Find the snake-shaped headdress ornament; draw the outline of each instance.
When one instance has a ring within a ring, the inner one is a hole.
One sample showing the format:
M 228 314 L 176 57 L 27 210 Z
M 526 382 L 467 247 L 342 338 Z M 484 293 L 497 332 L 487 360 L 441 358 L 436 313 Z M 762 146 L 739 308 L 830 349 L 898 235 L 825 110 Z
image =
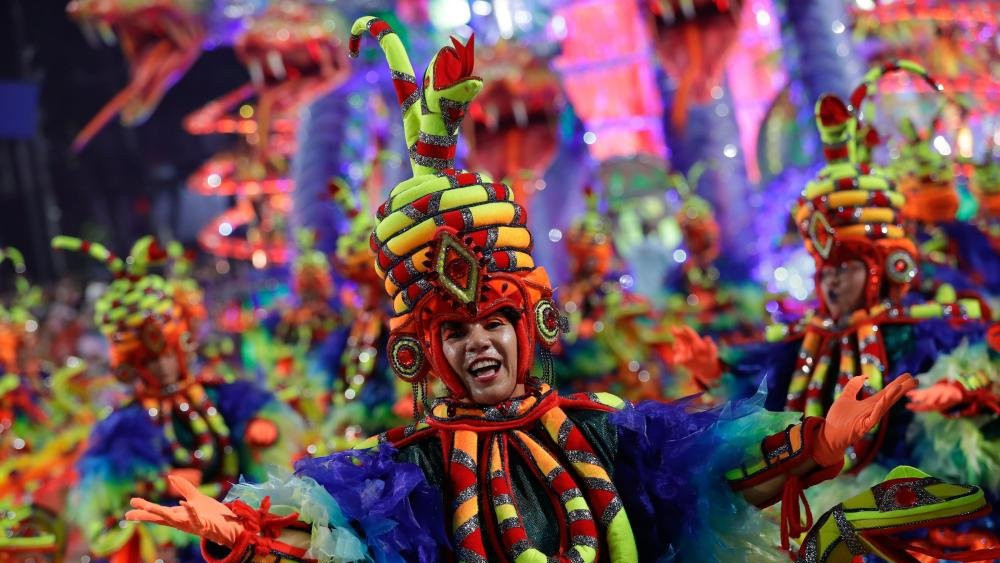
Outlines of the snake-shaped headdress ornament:
M 351 55 L 357 56 L 361 35 L 367 32 L 377 39 L 388 61 L 401 110 L 413 177 L 398 184 L 379 208 L 369 245 L 375 254 L 375 268 L 393 302 L 389 348 L 390 361 L 397 375 L 408 382 L 423 382 L 430 373 L 441 378 L 454 397 L 465 396 L 466 390 L 444 358 L 438 329 L 444 321 L 468 321 L 503 310 L 516 312 L 518 340 L 518 379 L 523 382 L 533 362 L 535 342 L 551 347 L 558 335 L 559 327 L 547 274 L 532 261 L 532 237 L 526 226 L 526 213 L 507 186 L 478 173 L 453 168 L 459 127 L 471 102 L 484 86 L 481 79 L 473 75 L 474 39 L 464 44 L 453 37 L 451 46 L 442 48 L 431 60 L 419 83 L 400 39 L 387 23 L 375 17 L 362 17 L 353 24 L 350 43 Z

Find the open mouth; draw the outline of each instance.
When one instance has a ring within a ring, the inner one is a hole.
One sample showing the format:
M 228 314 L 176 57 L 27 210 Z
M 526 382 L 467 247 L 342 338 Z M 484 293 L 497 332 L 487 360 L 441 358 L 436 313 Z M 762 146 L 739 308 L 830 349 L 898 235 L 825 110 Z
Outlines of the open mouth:
M 503 364 L 500 360 L 491 358 L 485 358 L 474 361 L 467 369 L 467 370 L 477 382 L 485 382 L 490 381 L 499 375 L 501 368 Z
M 160 5 L 144 7 L 131 11 L 109 9 L 105 4 L 91 10 L 92 2 L 79 1 L 69 4 L 68 13 L 77 21 L 88 38 L 100 38 L 107 44 L 118 43 L 128 64 L 130 76 L 129 83 L 121 90 L 91 119 L 74 140 L 73 149 L 79 151 L 115 116 L 119 115 L 125 125 L 137 125 L 146 120 L 172 85 L 181 77 L 200 55 L 205 36 L 204 26 L 195 13 Z

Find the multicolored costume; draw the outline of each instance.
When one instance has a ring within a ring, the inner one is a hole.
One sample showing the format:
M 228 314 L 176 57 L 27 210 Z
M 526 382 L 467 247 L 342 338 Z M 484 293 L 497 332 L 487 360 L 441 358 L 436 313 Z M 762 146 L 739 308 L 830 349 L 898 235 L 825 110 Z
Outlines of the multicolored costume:
M 668 276 L 667 284 L 673 292 L 667 298 L 667 309 L 677 319 L 720 342 L 737 343 L 756 339 L 762 328 L 756 321 L 762 306 L 760 292 L 754 288 L 737 286 L 730 280 L 723 280 L 717 263 L 721 252 L 720 227 L 711 203 L 696 193 L 698 182 L 706 167 L 696 162 L 685 175 L 674 173 L 670 176 L 671 184 L 681 198 L 682 204 L 674 216 L 681 233 L 683 260 L 680 268 Z
M 30 310 L 40 304 L 41 296 L 40 289 L 31 286 L 24 274 L 26 267 L 21 253 L 13 247 L 0 248 L 0 264 L 7 260 L 15 271 L 15 295 L 9 305 L 0 304 L 0 462 L 9 454 L 19 451 L 30 451 L 34 436 L 48 417 L 41 405 L 42 392 L 45 388 L 40 362 L 33 349 L 37 346 L 36 332 L 40 326 Z
M 849 380 L 862 374 L 868 377 L 863 393 L 869 396 L 904 373 L 926 374 L 934 364 L 965 342 L 980 347 L 991 312 L 975 294 L 956 293 L 950 286 L 943 286 L 932 302 L 908 294 L 918 274 L 918 250 L 901 225 L 901 212 L 907 200 L 887 175 L 873 170 L 865 155 L 864 140 L 854 111 L 871 85 L 869 81 L 853 92 L 850 107 L 834 96 L 826 95 L 816 103 L 815 114 L 827 163 L 815 179 L 807 184 L 793 215 L 817 267 L 817 288 L 824 269 L 837 268 L 852 261 L 863 262 L 865 275 L 861 307 L 835 318 L 821 292 L 819 308 L 792 327 L 784 327 L 779 343 L 747 349 L 734 371 L 766 377 L 768 390 L 767 408 L 799 412 L 822 417 Z M 915 415 L 898 404 L 889 416 L 847 452 L 844 469 L 856 472 L 875 460 L 887 467 L 900 463 L 910 463 L 950 478 L 968 478 L 966 471 L 959 475 L 929 457 L 915 456 L 905 433 Z M 981 376 L 951 370 L 941 383 L 962 388 L 966 399 L 954 410 L 989 408 L 990 400 Z M 985 484 L 996 468 L 993 463 L 975 454 L 974 483 Z M 952 442 L 949 461 L 964 465 L 967 455 Z M 881 68 L 879 72 L 901 68 L 922 73 L 920 68 L 906 62 Z M 934 378 L 924 377 L 920 382 L 934 384 Z
M 406 387 L 397 385 L 387 358 L 377 351 L 385 349 L 389 334 L 390 305 L 383 292 L 381 279 L 376 276 L 370 266 L 369 236 L 374 225 L 370 214 L 363 209 L 359 200 L 343 179 L 335 178 L 329 184 L 329 195 L 347 219 L 347 229 L 338 236 L 334 260 L 336 270 L 346 283 L 339 293 L 346 320 L 343 347 L 339 349 L 334 378 L 330 386 L 332 410 L 325 435 L 334 437 L 336 450 L 345 449 L 361 438 L 375 434 L 399 423 L 398 399 L 407 393 Z M 375 161 L 371 163 L 366 180 L 380 176 L 379 161 L 384 155 L 376 153 Z
M 719 411 L 693 412 L 687 404 L 645 403 L 635 407 L 603 392 L 562 397 L 545 382 L 529 377 L 537 347 L 549 349 L 559 337 L 560 322 L 544 269 L 534 266 L 524 212 L 509 189 L 479 174 L 452 169 L 458 123 L 482 82 L 472 74 L 472 42 L 442 49 L 429 64 L 420 88 L 398 37 L 384 21 L 366 16 L 353 24 L 351 45 L 355 52 L 365 30 L 377 38 L 386 53 L 399 93 L 415 177 L 398 185 L 381 207 L 371 239 L 378 273 L 394 303 L 388 352 L 395 374 L 423 390 L 431 376 L 441 381 L 450 395 L 436 399 L 416 424 L 390 431 L 364 444 L 367 448 L 299 462 L 296 476 L 233 488 L 228 507 L 244 527 L 228 548 L 205 540 L 202 552 L 211 561 L 494 561 L 637 562 L 666 557 L 691 561 L 734 560 L 752 554 L 755 560 L 784 560 L 785 554 L 767 547 L 779 534 L 752 516 L 753 508 L 726 488 L 744 490 L 779 476 L 789 476 L 784 487 L 761 504 L 785 500 L 787 534 L 800 532 L 796 499 L 803 488 L 838 473 L 842 464 L 809 466 L 825 420 L 772 413 L 737 405 Z M 516 381 L 525 384 L 526 394 L 486 406 L 468 402 L 469 391 L 444 356 L 439 330 L 443 322 L 471 322 L 505 310 L 517 335 Z M 955 509 L 955 498 L 972 500 L 965 508 L 977 511 L 983 504 L 979 488 L 955 487 L 930 498 L 922 493 L 935 484 L 908 473 L 889 484 L 893 491 L 879 507 L 899 517 L 914 504 L 896 499 L 920 498 L 923 515 L 945 506 Z M 842 536 L 821 531 L 803 560 L 825 560 Z M 865 526 L 841 528 L 853 554 L 868 549 L 852 534 Z M 289 541 L 295 531 L 306 543 Z M 861 502 L 852 508 L 875 510 Z
M 78 467 L 80 481 L 74 494 L 72 517 L 81 528 L 94 554 L 117 561 L 152 561 L 163 556 L 157 552 L 172 546 L 177 560 L 187 560 L 197 555 L 183 552 L 192 538 L 133 523 L 118 522 L 130 496 L 137 493 L 153 494 L 162 499 L 172 498 L 162 485 L 165 474 L 183 474 L 213 494 L 223 496 L 238 475 L 262 479 L 264 463 L 281 464 L 291 458 L 296 431 L 296 416 L 265 392 L 244 381 L 229 384 L 201 383 L 194 372 L 194 345 L 185 315 L 163 277 L 148 272 L 148 267 L 167 256 L 151 237 L 142 238 L 133 246 L 130 258 L 122 260 L 97 243 L 61 236 L 53 239 L 53 248 L 84 252 L 106 265 L 115 278 L 95 305 L 95 322 L 110 341 L 111 365 L 118 380 L 132 387 L 135 400 L 115 410 L 96 425 Z

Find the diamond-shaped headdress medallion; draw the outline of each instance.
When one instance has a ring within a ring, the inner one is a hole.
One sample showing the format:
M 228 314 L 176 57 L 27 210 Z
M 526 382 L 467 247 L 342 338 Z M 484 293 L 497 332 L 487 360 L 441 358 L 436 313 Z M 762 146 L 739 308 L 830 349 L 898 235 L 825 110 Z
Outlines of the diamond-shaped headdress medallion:
M 443 233 L 440 237 L 435 268 L 440 284 L 463 303 L 467 304 L 475 302 L 479 281 L 479 265 L 478 261 L 473 253 L 448 233 Z
M 833 246 L 835 233 L 824 214 L 820 211 L 816 211 L 811 215 L 808 231 L 812 244 L 815 249 L 823 259 L 828 259 Z

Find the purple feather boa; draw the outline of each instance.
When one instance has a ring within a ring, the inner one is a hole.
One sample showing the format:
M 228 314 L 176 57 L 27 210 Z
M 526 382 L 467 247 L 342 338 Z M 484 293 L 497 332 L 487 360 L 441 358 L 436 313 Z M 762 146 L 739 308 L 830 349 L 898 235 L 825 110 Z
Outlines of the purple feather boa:
M 152 470 L 159 471 L 168 465 L 167 446 L 161 429 L 152 422 L 146 412 L 137 404 L 132 404 L 114 412 L 95 426 L 89 438 L 89 446 L 78 463 L 78 468 L 84 480 L 89 476 L 98 476 L 115 481 L 123 481 L 131 479 L 141 472 Z
M 296 475 L 313 478 L 333 496 L 346 516 L 358 525 L 377 563 L 401 561 L 416 561 L 430 563 L 438 560 L 441 550 L 449 545 L 444 526 L 445 518 L 440 493 L 429 484 L 420 468 L 414 464 L 395 460 L 396 449 L 384 444 L 373 450 L 350 450 L 319 458 L 303 458 L 295 464 Z
M 643 561 L 653 561 L 685 551 L 684 544 L 706 530 L 712 514 L 734 514 L 747 505 L 727 490 L 724 472 L 744 461 L 746 441 L 753 442 L 764 436 L 728 436 L 720 424 L 761 410 L 749 401 L 711 410 L 695 410 L 690 399 L 672 403 L 644 402 L 611 415 L 611 422 L 618 428 L 618 444 L 613 477 L 619 489 Z

